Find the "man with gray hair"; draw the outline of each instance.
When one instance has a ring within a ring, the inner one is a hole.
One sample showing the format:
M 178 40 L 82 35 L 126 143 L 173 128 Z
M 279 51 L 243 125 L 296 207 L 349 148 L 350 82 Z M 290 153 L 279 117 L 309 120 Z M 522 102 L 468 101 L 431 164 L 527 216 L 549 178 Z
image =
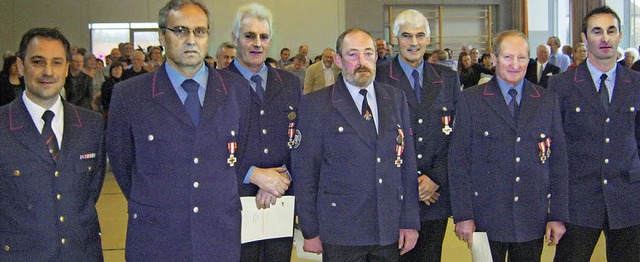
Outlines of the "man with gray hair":
M 241 196 L 255 196 L 257 208 L 270 208 L 279 196 L 293 194 L 290 185 L 291 181 L 288 170 L 291 166 L 290 149 L 297 146 L 294 137 L 299 99 L 302 91 L 300 78 L 288 72 L 265 64 L 272 40 L 272 25 L 273 19 L 271 11 L 261 4 L 253 3 L 241 7 L 237 10 L 232 32 L 232 39 L 237 47 L 237 58 L 226 69 L 247 79 L 251 86 L 247 95 L 250 100 L 247 111 L 249 122 L 241 126 L 242 142 L 239 146 L 239 165 L 237 169 L 237 183 Z M 242 244 L 241 261 L 290 261 L 293 239 L 288 237 L 246 243 Z
M 527 68 L 525 78 L 531 82 L 546 88 L 549 77 L 560 73 L 560 68 L 550 63 L 549 64 L 550 47 L 545 44 L 540 44 L 536 49 L 537 56 L 535 60 L 531 59 Z
M 249 86 L 245 80 L 225 70 L 216 70 L 204 65 L 203 59 L 207 53 L 209 30 L 209 14 L 205 5 L 197 0 L 170 0 L 159 12 L 159 40 L 166 52 L 166 62 L 153 72 L 115 85 L 109 110 L 107 137 L 107 149 L 116 180 L 128 202 L 128 219 L 125 260 L 130 261 L 240 261 L 241 206 L 237 188 L 235 162 L 239 140 L 239 126 L 248 106 Z
M 235 59 L 236 55 L 236 46 L 229 42 L 223 42 L 218 46 L 216 54 L 216 69 L 223 69 L 229 66 L 230 63 Z
M 430 34 L 429 23 L 425 16 L 418 11 L 411 9 L 401 12 L 396 18 L 393 25 L 393 31 L 398 41 L 398 55 L 389 63 L 378 67 L 376 77 L 377 81 L 394 86 L 404 92 L 407 98 L 414 138 L 414 146 L 416 151 L 417 173 L 414 177 L 418 182 L 419 200 L 419 208 L 421 223 L 418 241 L 415 248 L 401 257 L 401 261 L 441 261 L 442 246 L 449 217 L 451 213 L 447 172 L 447 153 L 453 120 L 460 91 L 460 81 L 455 71 L 445 66 L 424 61 L 423 56 L 430 41 Z

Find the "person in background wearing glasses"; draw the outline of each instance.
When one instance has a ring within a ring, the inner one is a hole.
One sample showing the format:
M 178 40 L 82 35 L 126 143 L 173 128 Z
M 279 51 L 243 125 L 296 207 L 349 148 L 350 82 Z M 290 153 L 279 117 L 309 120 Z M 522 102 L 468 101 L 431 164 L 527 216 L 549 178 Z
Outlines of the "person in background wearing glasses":
M 258 208 L 269 208 L 281 195 L 292 195 L 291 180 L 288 170 L 290 166 L 290 149 L 297 146 L 294 142 L 293 130 L 297 121 L 298 104 L 302 91 L 301 82 L 298 77 L 286 71 L 269 66 L 265 63 L 272 40 L 272 12 L 261 4 L 252 3 L 241 7 L 237 10 L 231 36 L 237 48 L 237 57 L 226 69 L 246 79 L 250 82 L 247 96 L 251 101 L 249 108 L 248 124 L 241 129 L 243 143 L 240 144 L 240 163 L 238 167 L 238 185 L 241 196 L 256 196 L 256 204 Z M 242 244 L 242 261 L 290 261 L 293 241 L 291 237 L 286 237 Z
M 238 261 L 240 257 L 241 206 L 237 188 L 235 164 L 241 118 L 248 107 L 249 85 L 245 80 L 235 74 L 203 66 L 208 44 L 209 14 L 205 5 L 196 0 L 170 0 L 159 12 L 159 39 L 166 52 L 166 62 L 153 72 L 115 84 L 109 112 L 107 135 L 107 149 L 117 182 L 128 202 L 128 230 L 125 256 L 128 261 Z

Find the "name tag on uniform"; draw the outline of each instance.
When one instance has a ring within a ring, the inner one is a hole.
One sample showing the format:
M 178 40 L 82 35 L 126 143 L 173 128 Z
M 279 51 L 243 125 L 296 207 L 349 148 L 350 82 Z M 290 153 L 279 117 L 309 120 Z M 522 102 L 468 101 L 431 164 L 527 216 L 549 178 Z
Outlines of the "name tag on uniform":
M 88 159 L 92 159 L 96 158 L 96 153 L 86 153 L 88 154 L 83 154 L 79 156 L 80 161 L 81 160 Z

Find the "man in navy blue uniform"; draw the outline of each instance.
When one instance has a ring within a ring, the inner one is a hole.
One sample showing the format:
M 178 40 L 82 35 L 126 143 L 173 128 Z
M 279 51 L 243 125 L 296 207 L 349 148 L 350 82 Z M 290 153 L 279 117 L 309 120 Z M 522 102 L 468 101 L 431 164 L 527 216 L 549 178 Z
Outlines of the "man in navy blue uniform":
M 494 63 L 496 67 L 496 76 L 487 83 L 463 90 L 458 103 L 456 120 L 449 153 L 449 180 L 453 218 L 456 225 L 455 231 L 457 236 L 471 247 L 474 231 L 486 232 L 494 261 L 504 261 L 508 253 L 509 261 L 539 261 L 543 246 L 543 236 L 549 245 L 556 245 L 565 231 L 564 223 L 568 220 L 567 199 L 567 161 L 565 140 L 557 95 L 524 79 L 529 57 L 529 50 L 526 36 L 517 30 L 501 32 L 494 42 Z
M 430 41 L 430 33 L 428 21 L 421 13 L 415 10 L 405 10 L 397 16 L 394 23 L 393 29 L 398 41 L 399 54 L 389 63 L 377 68 L 376 81 L 389 84 L 404 91 L 408 102 L 415 145 L 418 171 L 416 177 L 418 181 L 420 215 L 421 219 L 420 236 L 415 248 L 401 257 L 402 261 L 441 261 L 442 246 L 449 217 L 451 215 L 447 169 L 447 152 L 456 104 L 460 91 L 460 83 L 457 74 L 450 68 L 424 61 L 423 56 Z
M 103 184 L 105 158 L 104 151 L 103 122 L 100 115 L 67 102 L 61 98 L 59 92 L 64 86 L 71 57 L 69 42 L 57 29 L 35 28 L 24 34 L 20 43 L 18 65 L 23 73 L 26 88 L 22 95 L 0 109 L 0 149 L 0 237 L 0 261 L 103 261 L 100 231 L 97 212 L 95 206 Z
M 397 261 L 399 254 L 404 254 L 414 247 L 418 236 L 419 222 L 415 155 L 410 127 L 409 109 L 403 92 L 391 86 L 373 81 L 376 73 L 376 51 L 373 36 L 358 28 L 346 30 L 337 38 L 335 61 L 341 69 L 341 74 L 334 85 L 306 95 L 302 99 L 300 108 L 299 129 L 300 144 L 292 153 L 293 174 L 296 185 L 295 192 L 301 230 L 305 239 L 304 250 L 308 252 L 323 253 L 323 261 Z
M 236 74 L 207 67 L 203 61 L 207 51 L 209 31 L 209 18 L 207 8 L 197 0 L 170 0 L 159 12 L 159 39 L 167 54 L 166 62 L 155 71 L 119 83 L 114 89 L 109 114 L 107 147 L 114 174 L 128 202 L 129 217 L 125 258 L 130 261 L 238 261 L 240 257 L 241 206 L 237 188 L 235 168 L 240 124 L 244 108 L 248 107 L 248 83 Z
M 288 72 L 268 66 L 265 62 L 268 54 L 272 38 L 272 14 L 267 8 L 257 3 L 239 7 L 233 29 L 232 38 L 237 47 L 237 56 L 227 69 L 245 78 L 251 85 L 247 98 L 251 101 L 248 110 L 247 122 L 241 130 L 242 136 L 240 147 L 240 160 L 238 168 L 238 184 L 241 196 L 256 196 L 256 203 L 259 208 L 269 208 L 279 196 L 292 194 L 290 186 L 291 181 L 287 170 L 290 166 L 290 150 L 293 146 L 294 130 L 297 119 L 297 110 L 302 91 L 301 83 L 298 77 Z M 290 261 L 293 241 L 291 237 L 257 241 L 243 244 L 241 261 Z
M 569 222 L 566 234 L 557 247 L 555 261 L 589 261 L 602 230 L 606 238 L 607 260 L 612 261 L 640 261 L 640 160 L 638 156 L 640 117 L 637 112 L 640 107 L 640 75 L 616 63 L 616 51 L 622 38 L 620 27 L 620 18 L 611 8 L 604 6 L 592 10 L 584 19 L 582 31 L 582 42 L 586 43 L 588 51 L 587 60 L 571 70 L 549 79 L 549 88 L 559 94 L 569 154 Z

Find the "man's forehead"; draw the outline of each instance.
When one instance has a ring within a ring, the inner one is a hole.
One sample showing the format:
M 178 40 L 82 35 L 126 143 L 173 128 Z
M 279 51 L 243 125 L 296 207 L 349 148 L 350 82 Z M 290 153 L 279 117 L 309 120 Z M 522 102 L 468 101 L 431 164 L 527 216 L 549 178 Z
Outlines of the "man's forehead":
M 248 16 L 244 16 L 246 17 L 243 17 L 240 24 L 241 24 L 240 29 L 241 32 L 262 33 L 270 33 L 269 30 L 269 21 L 265 19 L 261 19 L 254 17 Z M 265 28 L 260 28 L 263 27 Z
M 25 57 L 29 58 L 34 57 L 48 57 L 59 58 L 54 56 L 51 51 L 61 51 L 61 55 L 64 57 L 59 57 L 66 60 L 65 53 L 64 45 L 60 40 L 43 37 L 35 37 L 30 40 L 27 46 L 26 55 Z M 52 47 L 60 50 L 51 50 L 51 46 Z M 47 50 L 43 50 L 46 46 Z
M 598 28 L 599 29 L 618 29 L 618 22 L 616 18 L 612 15 L 610 14 L 599 14 L 594 16 L 590 18 L 589 17 L 588 26 L 589 30 Z
M 400 34 L 405 33 L 425 33 L 426 35 L 425 29 L 425 27 L 424 23 L 421 23 L 417 25 L 414 25 L 410 23 L 401 24 L 399 28 Z

